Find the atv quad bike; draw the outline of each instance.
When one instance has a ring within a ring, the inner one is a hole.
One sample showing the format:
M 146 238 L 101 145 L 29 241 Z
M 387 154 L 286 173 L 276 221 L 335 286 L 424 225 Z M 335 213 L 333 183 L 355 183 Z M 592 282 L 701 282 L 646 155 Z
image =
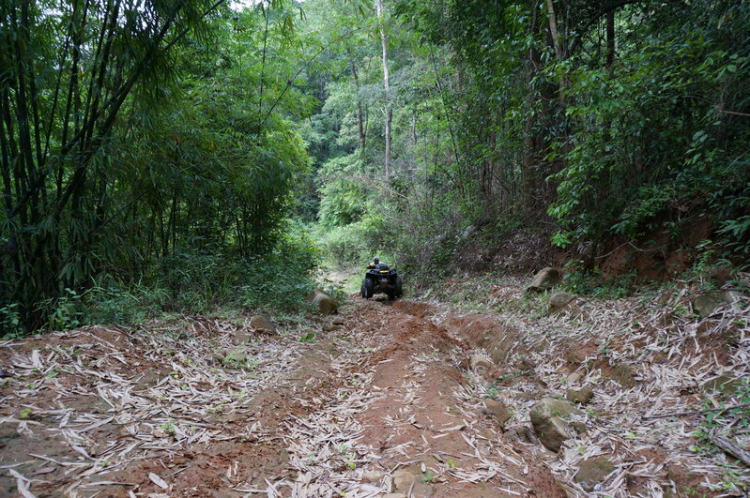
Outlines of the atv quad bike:
M 403 295 L 401 278 L 395 269 L 391 269 L 386 265 L 382 264 L 377 267 L 369 269 L 366 273 L 361 288 L 361 296 L 367 299 L 378 293 L 385 293 L 392 300 Z

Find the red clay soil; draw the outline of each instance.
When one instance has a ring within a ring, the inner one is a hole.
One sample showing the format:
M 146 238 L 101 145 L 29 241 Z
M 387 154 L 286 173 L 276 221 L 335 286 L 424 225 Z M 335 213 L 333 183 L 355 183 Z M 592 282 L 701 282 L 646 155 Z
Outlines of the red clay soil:
M 0 364 L 10 375 L 0 383 L 0 496 L 161 497 L 304 496 L 339 496 L 348 489 L 347 496 L 432 496 L 436 497 L 565 496 L 538 454 L 504 441 L 500 427 L 482 411 L 482 402 L 467 389 L 459 364 L 466 358 L 460 342 L 424 318 L 430 311 L 412 303 L 358 302 L 344 309 L 345 323 L 331 333 L 317 332 L 317 343 L 306 344 L 289 337 L 253 338 L 237 347 L 248 356 L 239 367 L 217 358 L 234 345 L 241 330 L 215 320 L 200 318 L 137 330 L 97 327 L 0 344 Z M 315 423 L 323 420 L 353 427 L 351 442 L 337 443 L 342 454 L 359 447 L 370 456 L 336 463 L 333 458 L 313 466 L 314 454 L 300 456 L 295 446 L 323 438 Z
M 462 389 L 464 381 L 460 370 L 453 363 L 463 355 L 459 343 L 442 329 L 413 317 L 406 317 L 386 308 L 377 311 L 388 316 L 389 328 L 372 328 L 369 333 L 380 335 L 387 344 L 372 360 L 375 364 L 374 384 L 384 396 L 358 417 L 366 428 L 364 437 L 383 451 L 384 456 L 380 463 L 384 468 L 394 468 L 405 461 L 413 474 L 436 476 L 435 480 L 418 480 L 414 487 L 416 496 L 464 497 L 531 495 L 550 497 L 564 496 L 551 474 L 540 461 L 533 459 L 526 460 L 502 439 L 497 424 L 476 408 L 476 404 L 456 396 Z M 438 479 L 446 465 L 450 468 L 481 468 L 489 460 L 499 460 L 506 476 L 493 479 L 486 483 L 460 482 L 449 477 Z M 357 313 L 365 315 L 378 304 L 372 303 L 361 308 Z M 411 309 L 415 303 L 404 303 L 394 307 Z M 508 457 L 523 465 L 509 464 L 503 457 Z
M 634 275 L 638 282 L 662 281 L 680 274 L 695 264 L 696 247 L 703 241 L 710 239 L 714 226 L 709 216 L 695 216 L 693 222 L 683 225 L 677 237 L 671 234 L 665 227 L 670 220 L 664 216 L 658 221 L 659 227 L 641 237 L 636 244 L 614 240 L 609 245 L 614 246 L 606 251 L 606 256 L 600 260 L 602 275 L 605 279 L 615 279 L 621 276 Z

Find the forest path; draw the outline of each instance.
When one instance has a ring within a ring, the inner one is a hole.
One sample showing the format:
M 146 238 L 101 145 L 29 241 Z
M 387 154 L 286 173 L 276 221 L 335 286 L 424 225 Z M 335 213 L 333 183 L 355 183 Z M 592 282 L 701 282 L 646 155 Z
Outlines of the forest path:
M 179 316 L 130 329 L 100 326 L 0 343 L 0 364 L 8 375 L 0 383 L 0 496 L 149 497 L 324 496 L 459 497 L 666 496 L 672 488 L 676 497 L 697 490 L 708 496 L 740 496 L 750 481 L 750 472 L 722 453 L 695 449 L 702 424 L 701 403 L 736 406 L 747 392 L 750 375 L 750 303 L 745 300 L 702 320 L 674 314 L 675 307 L 631 298 L 606 302 L 582 301 L 552 315 L 538 314 L 537 299 L 523 296 L 517 285 L 494 285 L 485 293 L 490 308 L 504 307 L 503 314 L 452 314 L 450 306 L 407 301 L 363 300 L 353 295 L 337 317 L 309 318 L 275 336 L 253 331 L 248 320 Z M 586 431 L 565 442 L 557 454 L 539 444 L 529 427 L 529 409 L 546 396 L 562 397 L 581 384 L 593 387 L 594 399 L 579 414 Z M 740 445 L 747 445 L 746 416 L 736 410 L 717 414 L 712 423 Z M 614 466 L 586 490 L 573 478 L 585 462 L 603 456 Z M 488 397 L 505 404 L 510 421 L 500 420 L 484 407 Z M 459 296 L 464 283 L 457 281 L 450 295 Z M 723 389 L 728 378 L 738 388 Z
M 483 405 L 467 389 L 458 364 L 466 355 L 458 341 L 426 319 L 399 310 L 420 308 L 403 303 L 358 300 L 345 308 L 341 327 L 332 332 L 317 334 L 317 342 L 301 342 L 289 336 L 249 336 L 243 325 L 201 317 L 187 317 L 159 327 L 133 330 L 102 326 L 2 343 L 0 359 L 13 373 L 2 383 L 0 417 L 0 496 L 216 496 L 383 496 L 393 491 L 394 496 L 561 496 L 552 476 L 539 459 L 522 456 L 500 437 L 499 427 L 482 412 Z

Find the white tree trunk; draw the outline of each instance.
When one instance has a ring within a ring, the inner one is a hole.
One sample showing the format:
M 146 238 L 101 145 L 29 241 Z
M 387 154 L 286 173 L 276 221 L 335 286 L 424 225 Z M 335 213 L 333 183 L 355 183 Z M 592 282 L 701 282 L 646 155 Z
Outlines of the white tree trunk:
M 388 41 L 384 23 L 383 0 L 376 0 L 377 13 L 381 36 L 385 97 L 386 114 L 385 131 L 385 152 L 384 167 L 386 179 L 390 177 L 391 147 L 391 134 L 392 112 L 389 72 L 388 59 Z

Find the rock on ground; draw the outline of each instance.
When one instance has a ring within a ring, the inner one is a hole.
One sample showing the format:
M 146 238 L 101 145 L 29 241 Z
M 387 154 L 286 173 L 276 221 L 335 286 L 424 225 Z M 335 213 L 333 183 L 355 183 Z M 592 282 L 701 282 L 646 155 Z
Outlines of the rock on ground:
M 735 292 L 714 292 L 716 291 L 698 295 L 693 301 L 693 308 L 698 315 L 702 317 L 706 317 L 712 314 L 720 307 L 726 304 L 731 304 L 740 298 L 739 294 Z
M 499 424 L 504 429 L 507 421 L 511 419 L 512 415 L 505 405 L 501 402 L 491 399 L 486 399 L 484 403 L 486 410 Z
M 567 394 L 567 399 L 572 403 L 584 405 L 589 403 L 593 399 L 594 393 L 592 388 L 587 386 L 579 390 L 570 389 Z
M 481 368 L 490 368 L 494 365 L 491 360 L 483 355 L 479 354 L 473 354 L 470 359 L 470 365 L 472 369 Z
M 577 414 L 582 414 L 572 404 L 564 400 L 552 398 L 543 398 L 530 410 L 530 418 L 535 432 L 540 441 L 544 446 L 552 451 L 557 452 L 565 440 L 575 437 L 575 431 L 569 423 L 570 415 Z
M 591 492 L 596 484 L 603 482 L 608 475 L 615 470 L 615 466 L 606 458 L 601 456 L 582 460 L 579 470 L 574 477 L 574 481 L 580 484 L 587 491 Z
M 256 315 L 251 318 L 249 322 L 249 326 L 253 331 L 261 333 L 271 334 L 276 334 L 277 330 L 275 324 L 266 317 L 262 315 Z
M 320 314 L 328 315 L 336 313 L 338 309 L 338 305 L 335 299 L 328 293 L 320 289 L 315 289 L 308 294 L 307 299 Z
M 565 292 L 556 292 L 550 296 L 548 301 L 549 307 L 551 312 L 561 309 L 574 300 L 576 296 L 572 294 Z
M 559 282 L 561 277 L 559 271 L 551 267 L 547 267 L 539 271 L 534 277 L 530 285 L 526 289 L 527 292 L 539 292 L 550 289 Z

